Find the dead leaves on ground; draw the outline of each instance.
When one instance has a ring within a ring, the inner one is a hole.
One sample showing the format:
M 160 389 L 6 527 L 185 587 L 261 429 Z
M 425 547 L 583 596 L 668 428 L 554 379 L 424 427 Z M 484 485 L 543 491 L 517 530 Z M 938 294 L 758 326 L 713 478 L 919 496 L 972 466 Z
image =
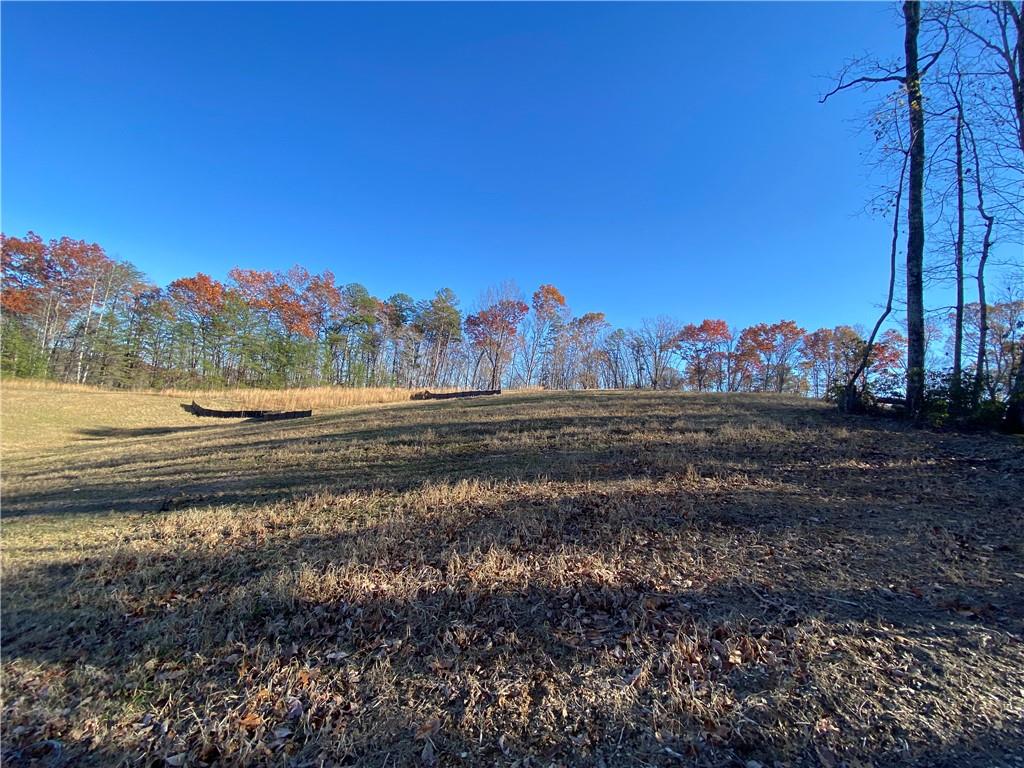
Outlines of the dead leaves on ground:
M 694 412 L 666 399 L 665 404 L 617 413 L 582 405 L 562 431 L 521 420 L 505 441 L 498 419 L 485 437 L 437 426 L 431 434 L 441 460 L 399 488 L 326 488 L 273 502 L 179 511 L 134 519 L 116 536 L 75 551 L 62 533 L 50 552 L 34 549 L 4 570 L 4 752 L 58 738 L 84 764 L 103 765 L 113 754 L 180 765 L 381 763 L 443 765 L 655 764 L 849 766 L 954 748 L 953 738 L 981 738 L 979 722 L 1012 734 L 1021 698 L 1021 522 L 1005 515 L 1012 484 L 1001 475 L 982 478 L 956 460 L 956 437 L 934 446 L 927 435 L 835 424 L 797 404 L 703 402 Z M 358 456 L 383 464 L 410 453 L 400 430 L 350 446 L 314 434 L 323 461 Z M 538 476 L 443 478 L 436 472 L 499 467 L 512 445 L 525 447 Z M 994 467 L 974 459 L 991 450 L 1004 474 L 1024 463 L 998 446 L 971 439 L 972 466 Z M 493 444 L 498 452 L 473 465 L 473 453 Z

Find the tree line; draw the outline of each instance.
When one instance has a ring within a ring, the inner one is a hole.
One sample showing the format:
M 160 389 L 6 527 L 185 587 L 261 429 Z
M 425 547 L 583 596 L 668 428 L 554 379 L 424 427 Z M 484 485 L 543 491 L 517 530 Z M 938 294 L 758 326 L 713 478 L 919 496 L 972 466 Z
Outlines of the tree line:
M 992 310 L 986 279 L 999 245 L 1005 246 L 1019 287 L 1024 223 L 1024 2 L 1007 0 L 975 3 L 923 3 L 907 0 L 898 7 L 902 30 L 902 56 L 893 62 L 864 58 L 849 61 L 822 102 L 851 87 L 874 93 L 878 98 L 867 120 L 875 142 L 873 161 L 891 181 L 874 202 L 893 217 L 888 299 L 866 343 L 868 349 L 897 302 L 904 303 L 907 350 L 905 393 L 907 414 L 918 420 L 937 414 L 961 423 L 989 420 L 1005 411 L 1004 426 L 1024 432 L 1024 371 L 1018 350 L 1009 362 L 1004 359 L 1006 343 L 1005 310 Z M 942 371 L 929 370 L 926 354 L 929 317 L 949 319 L 951 364 Z M 953 287 L 953 306 L 928 306 L 927 288 L 938 285 Z M 863 395 L 852 379 L 844 389 L 843 407 L 858 409 Z M 897 297 L 897 281 L 904 283 L 905 295 Z M 992 343 L 991 335 L 1003 337 L 1000 343 Z
M 109 258 L 102 247 L 66 237 L 47 241 L 32 232 L 23 237 L 2 236 L 2 369 L 7 374 L 113 387 L 282 387 L 328 385 L 456 388 L 543 387 L 553 389 L 636 388 L 732 392 L 793 392 L 824 398 L 834 394 L 854 376 L 862 389 L 884 392 L 900 390 L 905 374 L 906 339 L 897 329 L 889 329 L 873 343 L 863 366 L 867 344 L 863 331 L 848 325 L 808 331 L 789 319 L 737 329 L 718 318 L 684 325 L 664 316 L 644 321 L 635 329 L 614 329 L 600 312 L 573 313 L 563 293 L 554 285 L 542 285 L 527 298 L 508 285 L 486 292 L 473 311 L 463 311 L 455 294 L 446 288 L 419 302 L 403 292 L 377 299 L 358 283 L 339 284 L 331 271 L 315 274 L 297 266 L 281 273 L 234 268 L 223 282 L 201 273 L 156 288 L 133 264 Z M 1019 357 L 1024 302 L 1013 300 L 969 309 L 968 338 L 979 337 L 982 313 L 988 325 L 986 358 L 997 375 L 986 379 L 989 399 L 1006 400 Z

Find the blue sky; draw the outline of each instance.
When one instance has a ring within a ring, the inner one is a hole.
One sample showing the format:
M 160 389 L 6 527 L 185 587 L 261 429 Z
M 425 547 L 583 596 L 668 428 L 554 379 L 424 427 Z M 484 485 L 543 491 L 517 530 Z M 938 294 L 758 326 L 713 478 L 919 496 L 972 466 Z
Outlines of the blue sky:
M 233 265 L 277 270 L 296 264 L 333 271 L 340 282 L 360 282 L 382 297 L 401 290 L 421 299 L 448 285 L 469 305 L 486 286 L 512 279 L 527 293 L 544 281 L 558 285 L 578 312 L 601 310 L 618 326 L 663 313 L 687 321 L 719 316 L 739 325 L 788 317 L 810 327 L 872 321 L 885 290 L 889 224 L 861 213 L 873 183 L 863 161 L 868 139 L 856 130 L 866 102 L 854 92 L 820 106 L 818 96 L 846 57 L 869 51 L 884 57 L 898 53 L 902 34 L 890 4 L 3 4 L 3 231 L 66 235 L 102 243 L 110 254 L 133 261 L 159 283 L 201 270 L 222 278 Z

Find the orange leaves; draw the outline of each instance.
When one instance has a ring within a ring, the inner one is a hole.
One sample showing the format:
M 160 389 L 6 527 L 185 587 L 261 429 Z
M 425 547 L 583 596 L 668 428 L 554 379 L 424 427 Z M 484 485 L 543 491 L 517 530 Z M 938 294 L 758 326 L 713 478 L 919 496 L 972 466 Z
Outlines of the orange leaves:
M 437 717 L 433 717 L 420 725 L 416 730 L 414 736 L 418 740 L 424 740 L 435 735 L 440 731 L 441 725 L 440 721 Z
M 238 721 L 240 726 L 241 727 L 248 730 L 254 730 L 263 725 L 263 717 L 256 713 L 250 712 Z
M 907 338 L 896 329 L 888 329 L 875 344 L 873 348 L 870 367 L 873 372 L 879 373 L 890 372 L 902 365 L 906 355 Z
M 309 319 L 310 328 L 317 334 L 322 333 L 330 321 L 330 318 L 340 312 L 342 307 L 341 291 L 335 283 L 335 275 L 327 269 L 320 275 L 314 275 L 309 278 L 302 293 L 302 300 Z
M 276 284 L 276 277 L 274 272 L 243 269 L 236 267 L 229 271 L 229 276 L 234 283 L 235 289 L 251 308 L 268 310 L 272 308 L 271 294 Z
M 502 298 L 494 301 L 488 307 L 466 318 L 464 325 L 467 334 L 473 346 L 480 350 L 480 360 L 486 354 L 490 364 L 489 389 L 498 389 L 501 380 L 503 368 L 511 354 L 512 341 L 518 337 L 519 327 L 529 311 L 528 304 L 516 298 Z
M 607 324 L 605 312 L 588 312 L 576 318 L 572 321 L 581 329 L 585 328 L 600 327 Z
M 805 330 L 801 328 L 792 320 L 782 320 L 772 324 L 761 323 L 747 328 L 742 331 L 739 342 L 740 348 L 767 357 L 779 357 L 794 350 L 805 334 Z
M 269 324 L 277 327 L 287 334 L 308 338 L 316 338 L 328 324 L 332 315 L 340 311 L 342 307 L 341 292 L 335 284 L 333 273 L 326 271 L 321 275 L 312 275 L 304 268 L 296 265 L 286 272 L 276 272 L 235 268 L 229 272 L 234 290 L 250 309 L 265 316 Z
M 859 369 L 867 343 L 858 329 L 845 325 L 841 325 L 834 328 L 821 328 L 804 335 L 801 347 L 802 358 L 801 367 L 809 374 L 812 393 L 818 396 L 826 394 L 838 384 L 846 384 Z M 869 374 L 887 376 L 898 372 L 905 354 L 906 340 L 897 330 L 890 329 L 874 342 L 867 369 L 860 372 L 858 377 L 862 384 L 866 384 Z
M 3 290 L 0 294 L 0 306 L 5 313 L 18 314 L 26 314 L 32 311 L 36 302 L 36 295 L 32 290 L 9 285 L 5 285 Z
M 192 277 L 181 278 L 172 282 L 168 287 L 168 294 L 183 312 L 201 322 L 209 322 L 222 311 L 225 299 L 225 285 L 201 272 Z
M 566 300 L 564 296 L 554 285 L 548 284 L 543 284 L 534 293 L 532 297 L 532 303 L 534 311 L 540 320 L 550 320 L 562 308 L 566 307 Z
M 30 231 L 24 239 L 9 237 L 0 235 L 0 268 L 2 268 L 3 289 L 0 299 L 4 312 L 16 314 L 24 314 L 33 310 L 45 288 L 47 273 L 46 256 L 48 249 L 39 236 Z
M 705 319 L 699 325 L 689 324 L 683 327 L 672 340 L 671 346 L 679 354 L 686 366 L 688 383 L 700 392 L 710 387 L 712 378 L 718 378 L 720 389 L 725 382 L 725 373 L 730 367 L 730 351 L 734 336 L 726 321 L 718 319 Z
M 737 364 L 743 369 L 752 389 L 782 392 L 791 378 L 793 362 L 806 331 L 791 320 L 781 320 L 772 324 L 761 323 L 744 329 L 739 336 L 736 352 Z
M 677 337 L 677 344 L 687 344 L 700 345 L 706 348 L 729 343 L 732 338 L 732 333 L 726 321 L 718 319 L 705 319 L 698 325 L 689 324 L 683 327 Z
M 23 239 L 0 235 L 0 265 L 3 281 L 3 293 L 2 304 L 4 311 L 16 314 L 26 314 L 39 310 L 44 306 L 65 308 L 75 311 L 88 307 L 95 294 L 89 290 L 115 265 L 100 245 L 66 237 L 47 242 L 31 231 Z

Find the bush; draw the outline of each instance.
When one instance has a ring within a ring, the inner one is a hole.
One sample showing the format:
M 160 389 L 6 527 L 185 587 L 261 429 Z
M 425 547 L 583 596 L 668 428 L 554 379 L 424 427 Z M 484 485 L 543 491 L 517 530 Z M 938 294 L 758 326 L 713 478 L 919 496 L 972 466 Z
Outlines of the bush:
M 1006 407 L 1005 403 L 983 398 L 988 390 L 983 379 L 980 393 L 975 394 L 973 372 L 962 372 L 959 389 L 955 385 L 955 380 L 950 370 L 929 372 L 926 378 L 924 417 L 927 422 L 937 426 L 946 426 L 951 425 L 976 428 L 995 428 L 1001 423 Z

